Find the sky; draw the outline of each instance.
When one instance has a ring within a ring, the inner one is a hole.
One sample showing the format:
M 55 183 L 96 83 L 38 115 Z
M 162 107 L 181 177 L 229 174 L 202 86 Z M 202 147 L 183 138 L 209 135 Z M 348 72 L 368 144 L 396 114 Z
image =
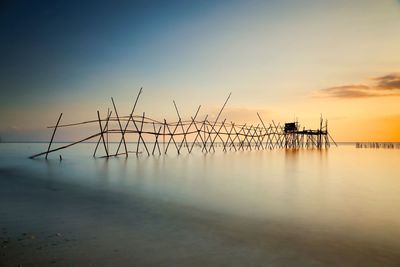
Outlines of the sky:
M 307 128 L 318 128 L 320 115 L 328 119 L 331 135 L 338 141 L 400 141 L 400 0 L 351 0 L 321 1 L 313 0 L 217 1 L 1 1 L 0 7 L 0 136 L 3 141 L 47 141 L 52 133 L 46 126 L 53 125 L 62 111 L 64 123 L 95 119 L 97 110 L 104 114 L 111 105 L 110 97 L 114 97 L 121 114 L 129 114 L 139 88 L 144 87 L 137 109 L 137 114 L 144 112 L 149 116 L 159 119 L 177 120 L 172 100 L 176 101 L 182 117 L 190 118 L 201 103 L 200 118 L 208 114 L 213 117 L 231 91 L 232 96 L 222 117 L 238 122 L 258 123 L 257 112 L 267 121 L 291 121 L 296 119 Z M 58 140 L 75 140 L 77 132 L 66 131 L 57 136 Z

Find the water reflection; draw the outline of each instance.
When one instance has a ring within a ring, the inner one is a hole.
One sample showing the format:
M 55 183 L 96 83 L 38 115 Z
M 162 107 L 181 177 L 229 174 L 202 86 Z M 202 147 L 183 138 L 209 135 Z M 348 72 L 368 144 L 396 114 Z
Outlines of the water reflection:
M 285 157 L 284 163 L 285 165 L 284 178 L 282 182 L 284 183 L 283 192 L 284 197 L 285 195 L 284 201 L 285 199 L 287 205 L 295 210 L 296 209 L 297 199 L 299 198 L 298 177 L 300 175 L 299 172 L 300 171 L 298 166 L 299 162 L 299 157 L 300 149 L 284 149 Z
M 195 150 L 189 155 L 133 156 L 107 159 L 103 158 L 92 159 L 87 152 L 91 144 L 76 151 L 66 151 L 63 161 L 55 160 L 25 160 L 22 147 L 14 152 L 14 160 L 7 159 L 1 162 L 2 167 L 16 165 L 46 180 L 48 188 L 57 188 L 57 183 L 61 182 L 104 192 L 104 195 L 122 194 L 128 198 L 138 196 L 209 211 L 268 221 L 294 222 L 315 229 L 324 229 L 341 232 L 352 229 L 351 233 L 363 236 L 370 235 L 393 242 L 393 236 L 400 237 L 400 181 L 397 170 L 400 157 L 400 151 L 396 150 L 379 151 L 371 150 L 357 150 L 352 147 L 341 147 L 328 150 L 308 149 L 295 149 L 264 151 L 245 151 L 205 154 Z

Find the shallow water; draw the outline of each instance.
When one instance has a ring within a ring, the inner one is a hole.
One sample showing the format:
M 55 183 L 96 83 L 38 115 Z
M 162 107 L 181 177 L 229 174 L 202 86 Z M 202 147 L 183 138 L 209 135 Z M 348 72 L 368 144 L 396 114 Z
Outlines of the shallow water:
M 28 160 L 27 156 L 46 149 L 46 144 L 0 144 L 1 157 L 0 162 L 0 227 L 4 228 L 1 239 L 10 238 L 2 254 L 4 264 L 25 263 L 40 263 L 64 266 L 72 264 L 85 265 L 92 263 L 105 266 L 115 263 L 131 266 L 179 266 L 183 265 L 214 266 L 218 265 L 239 266 L 398 266 L 400 262 L 400 150 L 380 149 L 356 149 L 354 145 L 343 145 L 326 150 L 294 150 L 248 151 L 206 154 L 196 151 L 190 155 L 136 156 L 113 158 L 92 158 L 93 144 L 83 144 L 76 148 L 62 152 L 63 160 L 58 161 L 58 154 L 51 155 L 49 160 Z M 56 242 L 60 236 L 70 236 Z M 23 238 L 32 234 L 34 238 Z M 81 256 L 82 250 L 87 256 Z

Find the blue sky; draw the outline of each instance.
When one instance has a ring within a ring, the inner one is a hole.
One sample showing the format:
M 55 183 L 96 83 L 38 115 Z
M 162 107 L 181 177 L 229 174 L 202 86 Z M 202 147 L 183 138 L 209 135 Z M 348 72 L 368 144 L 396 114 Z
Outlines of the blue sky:
M 128 112 L 138 89 L 143 86 L 144 92 L 140 109 L 153 115 L 171 118 L 175 115 L 171 100 L 176 100 L 183 114 L 190 115 L 201 103 L 210 114 L 222 103 L 229 92 L 233 92 L 229 110 L 235 118 L 249 119 L 256 110 L 263 112 L 266 117 L 286 120 L 297 116 L 306 120 L 318 119 L 320 112 L 337 120 L 339 129 L 354 119 L 364 119 L 368 114 L 360 110 L 372 104 L 384 106 L 379 116 L 397 116 L 400 112 L 395 103 L 397 98 L 389 97 L 364 100 L 356 99 L 314 99 L 313 92 L 326 88 L 368 82 L 371 78 L 398 72 L 400 57 L 398 50 L 400 43 L 400 4 L 395 0 L 317 1 L 313 0 L 295 1 L 281 0 L 277 1 L 37 1 L 9 1 L 2 4 L 0 16 L 0 57 L 1 119 L 0 134 L 8 138 L 27 139 L 47 139 L 47 133 L 43 127 L 53 122 L 60 112 L 65 112 L 65 120 L 92 119 L 97 109 L 108 108 L 110 96 L 114 96 L 124 112 Z M 355 117 L 339 121 L 350 113 Z M 29 120 L 25 115 L 29 111 Z

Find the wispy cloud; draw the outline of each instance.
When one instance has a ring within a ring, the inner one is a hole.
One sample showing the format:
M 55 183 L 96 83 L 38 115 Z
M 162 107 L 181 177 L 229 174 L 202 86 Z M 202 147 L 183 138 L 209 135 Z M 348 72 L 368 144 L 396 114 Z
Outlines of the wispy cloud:
M 321 89 L 320 92 L 321 95 L 326 97 L 345 98 L 356 98 L 373 97 L 376 95 L 375 94 L 371 92 L 369 87 L 365 85 L 346 85 L 342 86 L 339 86 Z
M 400 73 L 392 73 L 384 76 L 377 77 L 369 79 L 369 83 L 345 85 L 331 87 L 318 90 L 316 95 L 319 97 L 340 98 L 360 98 L 381 97 L 396 96 L 400 96 Z
M 393 73 L 383 76 L 374 78 L 375 81 L 377 81 L 377 87 L 381 89 L 388 90 L 400 90 L 400 73 Z

